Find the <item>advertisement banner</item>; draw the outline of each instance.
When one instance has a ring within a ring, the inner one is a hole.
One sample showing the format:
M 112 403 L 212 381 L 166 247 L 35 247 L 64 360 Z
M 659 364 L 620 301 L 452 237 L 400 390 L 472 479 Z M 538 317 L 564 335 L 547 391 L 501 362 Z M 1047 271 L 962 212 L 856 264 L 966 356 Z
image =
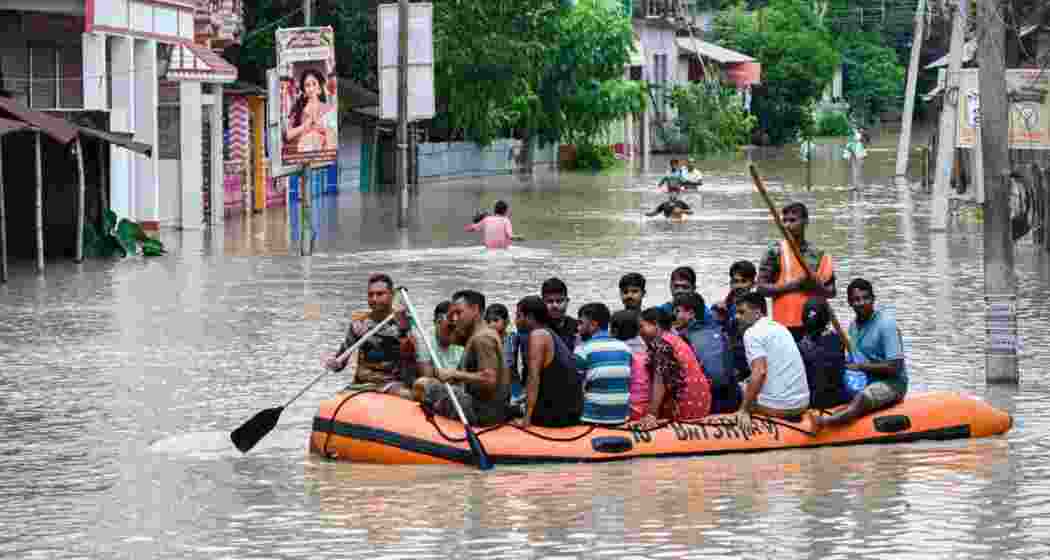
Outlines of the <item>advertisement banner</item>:
M 319 164 L 334 162 L 337 158 L 338 140 L 338 103 L 333 31 L 332 27 L 283 28 L 276 32 L 277 72 L 279 83 L 279 102 L 281 143 L 280 158 L 283 165 L 306 163 Z
M 1009 148 L 1014 149 L 1050 149 L 1050 83 L 1050 75 L 1040 69 L 1011 69 L 1006 71 L 1006 78 L 1009 103 Z M 958 96 L 957 147 L 973 149 L 980 124 L 980 103 L 978 69 L 965 69 L 958 73 Z

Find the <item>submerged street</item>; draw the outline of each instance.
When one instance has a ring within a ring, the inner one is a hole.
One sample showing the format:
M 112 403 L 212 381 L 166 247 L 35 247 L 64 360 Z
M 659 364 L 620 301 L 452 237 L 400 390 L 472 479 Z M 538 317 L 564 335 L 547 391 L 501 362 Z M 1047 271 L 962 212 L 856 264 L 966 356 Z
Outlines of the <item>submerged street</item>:
M 10 283 L 0 286 L 0 403 L 6 419 L 0 426 L 0 556 L 16 558 L 692 558 L 1040 558 L 1050 553 L 1050 428 L 1044 362 L 1050 346 L 1050 312 L 1043 298 L 1050 279 L 1050 256 L 1026 238 L 1016 246 L 1019 321 L 1022 344 L 1020 387 L 985 386 L 982 228 L 969 213 L 947 233 L 929 233 L 930 198 L 917 183 L 893 184 L 895 136 L 878 137 L 859 167 L 851 170 L 837 146 L 823 146 L 810 174 L 794 148 L 753 154 L 777 204 L 800 199 L 811 211 L 808 239 L 831 252 L 840 292 L 832 304 L 845 325 L 853 318 L 843 295 L 850 278 L 870 278 L 881 305 L 893 308 L 903 334 L 913 392 L 944 390 L 975 394 L 1015 416 L 1006 437 L 581 465 L 500 466 L 487 474 L 460 467 L 397 467 L 339 464 L 308 455 L 307 441 L 318 402 L 346 384 L 342 373 L 333 373 L 285 411 L 277 428 L 247 455 L 233 449 L 228 432 L 263 408 L 281 405 L 320 372 L 319 356 L 339 347 L 351 311 L 365 308 L 365 279 L 382 271 L 409 288 L 423 315 L 458 288 L 472 288 L 509 307 L 553 275 L 568 283 L 571 313 L 592 300 L 619 307 L 618 279 L 625 272 L 640 271 L 648 280 L 647 306 L 669 300 L 668 274 L 679 265 L 693 266 L 708 305 L 726 296 L 730 263 L 747 258 L 757 265 L 768 241 L 780 238 L 740 159 L 700 162 L 706 181 L 701 193 L 684 196 L 696 213 L 682 224 L 642 216 L 664 198 L 652 187 L 666 168 L 668 156 L 656 157 L 648 175 L 548 172 L 423 184 L 411 202 L 409 229 L 398 230 L 394 192 L 344 193 L 315 200 L 313 219 L 317 234 L 312 257 L 298 257 L 288 231 L 299 223 L 282 208 L 251 217 L 233 216 L 217 232 L 163 231 L 169 255 L 161 258 L 48 263 L 46 277 L 36 277 L 29 263 L 13 263 Z M 527 239 L 504 253 L 489 252 L 463 227 L 478 209 L 489 209 L 498 198 L 509 202 L 515 232 Z M 912 152 L 912 177 L 918 177 L 918 152 Z

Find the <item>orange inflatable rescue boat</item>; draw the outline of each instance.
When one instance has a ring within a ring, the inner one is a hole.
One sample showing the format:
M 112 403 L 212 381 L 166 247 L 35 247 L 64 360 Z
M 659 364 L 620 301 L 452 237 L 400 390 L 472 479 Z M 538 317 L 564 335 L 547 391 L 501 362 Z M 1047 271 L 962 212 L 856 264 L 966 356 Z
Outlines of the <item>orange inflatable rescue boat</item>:
M 977 397 L 940 392 L 909 395 L 903 402 L 842 427 L 826 429 L 813 436 L 809 420 L 797 422 L 754 416 L 750 431 L 737 427 L 734 415 L 710 416 L 698 421 L 673 422 L 651 431 L 585 426 L 554 429 L 531 427 L 526 430 L 509 424 L 475 430 L 494 464 L 615 461 L 646 457 L 688 456 L 810 447 L 986 437 L 1005 433 L 1012 427 L 1012 417 Z M 460 422 L 425 414 L 418 403 L 377 392 L 341 393 L 333 399 L 323 401 L 313 423 L 310 451 L 333 460 L 388 464 L 475 464 Z

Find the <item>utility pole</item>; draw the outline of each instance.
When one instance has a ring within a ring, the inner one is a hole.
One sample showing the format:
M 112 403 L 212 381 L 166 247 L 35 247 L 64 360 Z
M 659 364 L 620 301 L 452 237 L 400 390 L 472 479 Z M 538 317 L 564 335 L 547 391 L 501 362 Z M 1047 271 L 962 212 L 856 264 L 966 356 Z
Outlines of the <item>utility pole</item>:
M 400 228 L 407 228 L 408 200 L 409 196 L 408 187 L 408 81 L 407 65 L 409 5 L 408 0 L 399 0 L 398 37 L 398 126 L 397 131 L 398 179 L 398 187 L 400 207 L 398 224 Z
M 919 0 L 916 10 L 914 30 L 906 88 L 904 110 L 902 118 L 902 128 L 898 148 L 896 163 L 896 177 L 906 177 L 909 157 L 917 81 L 917 76 L 923 39 L 926 5 L 925 0 Z
M 312 255 L 313 228 L 311 223 L 312 189 L 313 171 L 308 163 L 304 163 L 299 177 L 300 219 L 299 223 L 300 237 L 300 256 Z M 312 24 L 313 8 L 313 0 L 303 0 L 304 26 L 309 28 Z
M 947 229 L 948 215 L 948 195 L 954 162 L 958 104 L 957 87 L 965 36 L 965 19 L 960 1 L 953 11 L 949 58 L 949 66 L 944 88 L 938 140 L 938 147 L 930 229 L 936 231 L 943 231 Z
M 986 194 L 984 208 L 984 261 L 987 339 L 986 346 L 986 382 L 1018 384 L 1017 345 L 1016 286 L 1014 267 L 1014 250 L 1011 227 L 1010 210 L 1011 180 L 1010 176 L 1008 99 L 1005 71 L 1005 49 L 1006 27 L 999 9 L 999 0 L 980 0 L 979 5 L 982 34 L 978 50 L 980 107 L 980 132 Z

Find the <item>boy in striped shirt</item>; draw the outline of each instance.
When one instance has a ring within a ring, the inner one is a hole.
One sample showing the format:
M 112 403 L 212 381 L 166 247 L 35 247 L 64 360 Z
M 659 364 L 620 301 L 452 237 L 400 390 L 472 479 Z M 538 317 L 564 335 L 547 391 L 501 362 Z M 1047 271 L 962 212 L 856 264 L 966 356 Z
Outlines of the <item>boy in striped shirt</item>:
M 575 349 L 576 368 L 583 381 L 583 412 L 581 418 L 582 423 L 613 425 L 625 423 L 629 417 L 629 387 L 632 355 L 627 345 L 609 334 L 610 311 L 603 303 L 590 303 L 580 307 L 578 330 L 583 342 Z

